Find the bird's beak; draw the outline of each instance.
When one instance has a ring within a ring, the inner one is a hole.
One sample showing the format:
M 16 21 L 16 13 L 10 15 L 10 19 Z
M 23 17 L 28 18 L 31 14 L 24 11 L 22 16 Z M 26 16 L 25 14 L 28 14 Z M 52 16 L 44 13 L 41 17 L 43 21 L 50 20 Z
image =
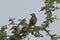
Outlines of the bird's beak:
M 32 15 L 31 13 L 30 15 Z

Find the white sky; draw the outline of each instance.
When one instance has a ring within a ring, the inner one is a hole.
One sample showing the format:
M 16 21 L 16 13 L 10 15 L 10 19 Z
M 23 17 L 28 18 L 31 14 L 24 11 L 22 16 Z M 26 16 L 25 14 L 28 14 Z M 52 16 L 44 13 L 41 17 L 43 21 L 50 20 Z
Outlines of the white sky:
M 44 0 L 0 0 L 0 26 L 7 24 L 8 24 L 8 19 L 12 17 L 13 17 L 17 19 L 19 19 L 26 18 L 27 22 L 28 22 L 31 16 L 28 14 L 35 13 L 38 19 L 37 23 L 35 24 L 37 25 L 41 25 L 44 20 L 45 17 L 44 12 L 38 12 L 40 9 L 44 4 Z M 53 13 L 54 15 L 58 15 L 57 16 L 59 19 L 59 20 L 55 20 L 55 22 L 51 24 L 49 29 L 51 29 L 53 34 L 54 33 L 55 33 L 60 35 L 60 30 L 59 32 L 60 28 L 59 25 L 60 27 L 60 8 L 59 10 L 57 10 L 54 12 Z M 46 38 L 46 36 L 43 38 L 35 38 L 35 37 L 31 35 L 30 37 L 29 35 L 30 39 L 31 40 L 50 40 L 48 36 Z M 8 29 L 8 34 L 10 34 L 10 31 Z M 56 5 L 60 7 L 60 4 Z M 44 31 L 43 34 L 45 33 Z M 9 26 L 9 28 L 10 28 L 10 27 Z

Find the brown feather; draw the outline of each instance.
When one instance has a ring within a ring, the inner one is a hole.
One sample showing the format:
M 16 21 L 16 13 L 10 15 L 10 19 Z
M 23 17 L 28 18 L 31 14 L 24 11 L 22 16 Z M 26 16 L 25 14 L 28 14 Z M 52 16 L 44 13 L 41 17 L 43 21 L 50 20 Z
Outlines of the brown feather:
M 34 26 L 36 24 L 37 20 L 36 16 L 35 16 L 31 17 L 31 18 L 29 22 L 30 26 Z

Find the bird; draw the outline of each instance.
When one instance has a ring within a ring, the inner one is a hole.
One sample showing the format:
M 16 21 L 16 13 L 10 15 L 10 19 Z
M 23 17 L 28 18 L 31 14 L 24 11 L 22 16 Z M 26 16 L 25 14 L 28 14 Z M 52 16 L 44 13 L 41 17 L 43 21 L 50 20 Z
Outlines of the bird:
M 29 25 L 31 26 L 35 26 L 36 22 L 37 22 L 37 18 L 35 14 L 33 13 L 29 15 L 31 15 L 31 17 L 29 21 Z

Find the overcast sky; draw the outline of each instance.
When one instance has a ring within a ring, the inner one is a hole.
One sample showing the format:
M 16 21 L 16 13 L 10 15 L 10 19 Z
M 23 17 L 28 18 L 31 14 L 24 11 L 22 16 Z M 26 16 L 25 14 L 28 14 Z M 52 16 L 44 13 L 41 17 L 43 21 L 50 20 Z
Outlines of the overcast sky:
M 26 19 L 29 24 L 29 20 L 31 16 L 30 15 L 31 13 L 35 13 L 37 17 L 38 21 L 37 21 L 36 25 L 41 25 L 45 18 L 44 12 L 39 12 L 39 10 L 40 10 L 43 5 L 44 7 L 44 0 L 0 0 L 0 26 L 7 24 L 8 24 L 8 19 L 14 17 L 12 18 L 21 19 L 26 18 Z M 58 15 L 57 16 L 59 19 L 59 20 L 55 20 L 55 22 L 51 24 L 50 23 L 50 28 L 48 28 L 52 30 L 51 33 L 55 33 L 60 35 L 60 30 L 59 32 L 60 28 L 59 25 L 60 27 L 60 8 L 58 11 L 57 9 L 55 12 L 53 12 L 54 15 Z M 49 40 L 51 39 L 47 36 L 46 36 L 43 38 L 35 38 L 35 37 L 31 35 L 30 37 L 29 35 L 30 40 Z M 8 35 L 10 33 L 9 29 L 8 31 Z M 60 7 L 60 4 L 59 4 L 57 5 L 55 6 L 59 6 Z M 43 34 L 45 33 L 44 31 Z M 10 28 L 10 27 L 9 26 L 9 28 Z

